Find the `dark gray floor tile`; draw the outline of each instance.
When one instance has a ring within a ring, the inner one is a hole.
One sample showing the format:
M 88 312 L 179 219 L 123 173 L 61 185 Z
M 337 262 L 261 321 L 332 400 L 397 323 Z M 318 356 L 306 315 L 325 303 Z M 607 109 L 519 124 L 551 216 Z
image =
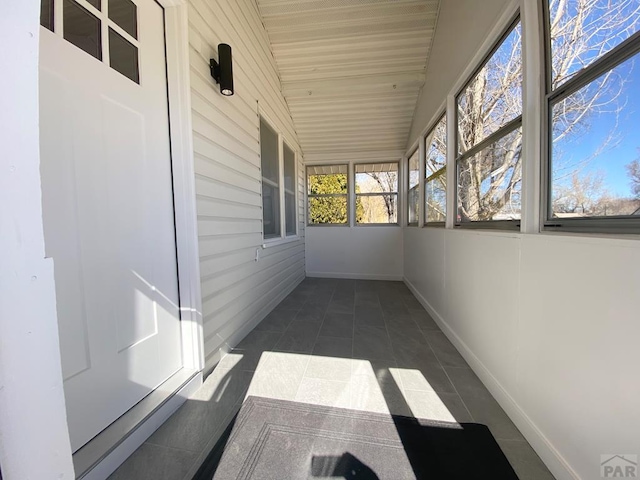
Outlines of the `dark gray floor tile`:
M 311 353 L 313 349 L 320 328 L 320 324 L 307 322 L 292 322 L 279 340 L 274 349 L 275 351 L 305 353 Z
M 300 293 L 294 291 L 290 294 L 278 305 L 277 309 L 300 309 L 308 299 L 308 295 Z
M 554 477 L 536 453 L 526 441 L 508 440 L 498 439 L 497 442 L 514 469 L 520 480 L 554 480 Z
M 355 287 L 356 293 L 361 292 L 369 292 L 374 293 L 378 291 L 378 281 L 372 280 L 356 280 L 356 284 Z
M 425 336 L 437 357 L 444 367 L 468 367 L 468 365 L 464 359 L 453 345 L 441 331 L 429 331 Z
M 488 426 L 496 439 L 523 440 L 525 439 L 497 402 L 471 369 L 469 368 L 446 368 L 447 373 L 464 402 L 476 421 Z
M 242 340 L 238 344 L 235 348 L 237 350 L 264 349 L 269 349 L 274 347 L 281 335 L 281 332 L 274 332 L 262 331 L 254 329 Z
M 307 300 L 303 306 L 303 308 L 314 307 L 322 308 L 326 310 L 330 302 L 334 292 L 330 291 L 316 290 L 316 292 L 307 296 Z
M 321 336 L 347 338 L 349 339 L 353 338 L 354 320 L 354 316 L 351 314 L 347 314 L 328 312 L 325 317 L 320 333 Z
M 354 293 L 356 285 L 356 280 L 350 279 L 335 279 L 334 282 L 336 292 L 345 292 Z
M 323 320 L 326 310 L 327 305 L 323 306 L 318 306 L 305 304 L 305 306 L 299 311 L 294 319 L 294 322 L 298 322 L 313 323 L 321 324 Z
M 139 448 L 109 477 L 109 480 L 133 480 L 182 479 L 187 473 L 198 456 L 197 453 L 154 445 L 145 443 Z
M 232 369 L 226 369 L 216 368 L 200 389 L 175 412 L 147 441 L 151 444 L 192 451 L 196 453 L 200 452 L 211 436 L 220 428 L 239 399 L 243 397 L 250 385 L 254 373 Z
M 382 310 L 378 307 L 369 307 L 355 306 L 355 321 L 356 325 L 367 325 L 372 326 L 385 327 L 385 323 L 383 317 Z
M 355 303 L 354 294 L 350 295 L 346 295 L 342 294 L 340 295 L 334 294 L 328 306 L 327 312 L 340 313 L 347 313 L 354 314 L 354 305 Z
M 422 311 L 411 311 L 410 314 L 422 331 L 438 331 L 440 330 L 438 326 L 429 313 L 424 310 Z
M 356 307 L 360 306 L 365 307 L 380 307 L 380 304 L 377 293 L 374 291 L 356 291 L 355 296 L 355 305 Z
M 354 358 L 369 359 L 386 359 L 393 358 L 393 352 L 390 340 L 385 328 L 381 328 L 370 326 L 362 326 L 356 325 L 354 336 Z
M 255 331 L 284 332 L 289 325 L 293 320 L 297 314 L 297 310 L 281 310 L 275 309 L 261 322 L 256 326 Z
M 409 347 L 409 348 L 417 346 L 431 350 L 426 338 L 422 333 L 422 331 L 414 324 L 393 324 L 387 323 L 387 331 L 393 345 L 402 348 Z
M 410 312 L 404 304 L 400 303 L 394 304 L 388 303 L 386 304 L 382 304 L 382 310 L 385 317 L 391 319 L 397 317 L 410 317 Z
M 313 351 L 313 355 L 343 358 L 352 358 L 352 339 L 346 338 L 331 337 L 319 336 L 316 341 Z
M 403 299 L 405 304 L 410 311 L 424 311 L 424 307 L 422 305 L 412 294 L 407 294 L 409 295 L 403 295 Z
M 438 359 L 428 345 L 392 343 L 395 358 L 399 367 L 409 369 L 419 369 L 424 367 L 436 365 L 440 366 Z

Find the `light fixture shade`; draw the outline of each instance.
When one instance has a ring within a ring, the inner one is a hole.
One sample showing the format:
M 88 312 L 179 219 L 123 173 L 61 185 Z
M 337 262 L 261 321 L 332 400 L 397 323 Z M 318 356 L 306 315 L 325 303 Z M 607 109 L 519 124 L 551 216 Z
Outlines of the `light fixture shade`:
M 216 82 L 220 84 L 220 91 L 222 95 L 229 96 L 234 94 L 233 72 L 232 63 L 232 50 L 229 44 L 218 44 L 218 62 L 214 59 L 210 60 L 211 73 Z

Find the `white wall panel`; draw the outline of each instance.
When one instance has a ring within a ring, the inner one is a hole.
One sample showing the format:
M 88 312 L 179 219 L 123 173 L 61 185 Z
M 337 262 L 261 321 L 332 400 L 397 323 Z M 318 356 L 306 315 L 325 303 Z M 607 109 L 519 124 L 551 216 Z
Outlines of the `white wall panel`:
M 640 336 L 637 294 L 640 289 L 640 241 L 636 238 L 623 239 L 589 236 L 552 234 L 525 234 L 489 231 L 443 230 L 404 228 L 404 253 L 405 278 L 476 372 L 558 479 L 599 478 L 601 454 L 640 452 L 640 414 L 637 407 L 640 397 L 637 369 L 640 359 L 637 340 Z M 413 142 L 437 115 L 453 85 L 457 84 L 505 9 L 514 3 L 510 0 L 457 0 L 442 2 L 425 84 L 416 108 L 409 143 Z
M 316 276 L 340 278 L 379 279 L 398 280 L 403 279 L 402 228 L 392 226 L 366 226 L 352 227 L 314 226 L 307 228 L 306 241 L 306 270 L 308 276 Z
M 234 344 L 304 277 L 304 222 L 299 223 L 299 240 L 263 249 L 259 127 L 259 108 L 266 114 L 275 127 L 296 150 L 300 150 L 290 113 L 281 91 L 281 85 L 266 33 L 259 17 L 256 6 L 251 0 L 229 1 L 189 0 L 189 10 L 191 79 L 198 219 L 206 365 L 207 371 L 217 362 L 221 351 Z M 209 73 L 209 58 L 217 58 L 218 43 L 229 43 L 233 51 L 235 96 L 223 97 Z M 299 193 L 299 213 L 303 213 L 303 196 Z M 299 191 L 303 191 L 303 176 L 299 175 Z M 298 169 L 302 172 L 302 158 L 300 154 Z M 256 262 L 256 250 L 260 258 Z

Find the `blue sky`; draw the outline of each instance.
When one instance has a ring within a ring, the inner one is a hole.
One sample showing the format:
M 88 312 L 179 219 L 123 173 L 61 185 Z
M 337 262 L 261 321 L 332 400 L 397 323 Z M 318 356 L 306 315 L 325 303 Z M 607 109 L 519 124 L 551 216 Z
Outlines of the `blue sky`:
M 631 196 L 629 178 L 625 166 L 632 161 L 640 156 L 640 87 L 640 60 L 628 61 L 615 68 L 623 80 L 623 85 L 620 97 L 604 107 L 608 112 L 602 113 L 595 112 L 589 116 L 587 120 L 589 128 L 582 134 L 573 138 L 567 138 L 560 143 L 562 152 L 559 157 L 554 156 L 554 160 L 561 160 L 573 162 L 592 157 L 606 140 L 609 135 L 614 134 L 609 147 L 583 165 L 580 170 L 582 173 L 597 172 L 603 173 L 605 178 L 603 184 L 610 194 L 625 197 Z M 617 115 L 608 111 L 615 109 L 616 104 L 620 106 L 621 110 Z

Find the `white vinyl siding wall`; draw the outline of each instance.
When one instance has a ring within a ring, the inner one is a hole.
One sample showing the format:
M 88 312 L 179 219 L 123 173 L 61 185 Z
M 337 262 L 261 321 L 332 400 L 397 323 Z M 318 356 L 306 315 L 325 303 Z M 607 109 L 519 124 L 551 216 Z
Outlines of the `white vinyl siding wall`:
M 300 153 L 298 141 L 289 110 L 281 92 L 279 76 L 271 52 L 268 38 L 255 3 L 250 0 L 190 0 L 188 12 L 196 185 L 206 372 L 216 364 L 223 350 L 234 345 L 304 278 L 305 267 L 304 228 L 304 172 L 302 156 L 298 154 L 298 240 L 263 249 L 259 119 L 260 114 L 265 115 L 276 130 L 282 133 L 286 142 Z M 228 43 L 232 46 L 235 96 L 223 97 L 210 75 L 209 58 L 217 58 L 218 43 Z

